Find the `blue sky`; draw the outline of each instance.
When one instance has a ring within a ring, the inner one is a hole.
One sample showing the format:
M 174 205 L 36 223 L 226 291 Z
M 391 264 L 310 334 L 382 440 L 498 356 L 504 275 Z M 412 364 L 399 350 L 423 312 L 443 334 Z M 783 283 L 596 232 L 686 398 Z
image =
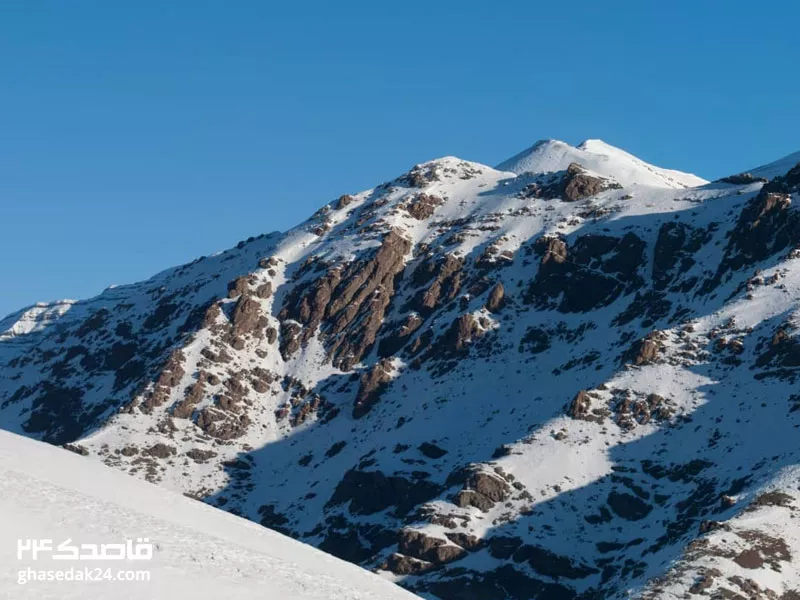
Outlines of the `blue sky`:
M 417 162 L 449 154 L 493 165 L 544 137 L 573 142 L 599 137 L 656 164 L 713 178 L 770 161 L 800 149 L 797 23 L 800 9 L 794 2 L 761 2 L 744 9 L 717 2 L 502 2 L 281 2 L 246 1 L 136 2 L 6 0 L 0 6 L 0 315 L 37 301 L 94 295 L 110 284 L 136 281 L 165 268 L 228 247 L 249 236 L 292 226 L 335 197 L 391 179 Z

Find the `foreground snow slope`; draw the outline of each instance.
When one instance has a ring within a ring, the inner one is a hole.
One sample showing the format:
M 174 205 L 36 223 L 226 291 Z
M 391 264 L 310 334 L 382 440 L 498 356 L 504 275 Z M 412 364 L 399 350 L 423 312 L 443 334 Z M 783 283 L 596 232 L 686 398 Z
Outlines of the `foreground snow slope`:
M 150 598 L 271 598 L 283 600 L 330 599 L 370 600 L 409 600 L 415 596 L 357 567 L 253 523 L 141 481 L 64 450 L 0 430 L 0 584 L 0 598 Z M 32 559 L 16 560 L 17 539 L 52 539 L 55 545 L 71 537 L 73 543 L 114 543 L 145 537 L 156 547 L 152 561 L 97 562 Z M 18 583 L 18 571 L 30 567 L 35 570 L 98 566 L 151 571 L 150 582 L 38 582 Z

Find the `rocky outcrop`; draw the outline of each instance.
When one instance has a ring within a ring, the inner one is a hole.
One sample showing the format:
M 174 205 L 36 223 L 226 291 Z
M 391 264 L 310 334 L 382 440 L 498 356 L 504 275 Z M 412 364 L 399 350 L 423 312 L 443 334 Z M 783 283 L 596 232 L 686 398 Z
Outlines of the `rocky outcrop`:
M 642 366 L 656 362 L 663 345 L 661 341 L 662 334 L 658 332 L 652 332 L 643 338 L 635 342 L 624 356 L 623 361 L 627 363 L 631 363 L 637 366 Z
M 425 220 L 433 215 L 437 207 L 443 204 L 443 199 L 429 194 L 422 193 L 417 195 L 407 202 L 404 207 L 407 213 L 413 218 L 419 220 Z
M 363 417 L 379 399 L 392 379 L 393 367 L 391 360 L 383 359 L 362 375 L 359 388 L 357 392 L 353 409 L 353 417 L 357 419 Z
M 765 183 L 769 180 L 763 177 L 757 177 L 748 172 L 745 172 L 721 178 L 717 182 L 735 185 L 746 185 L 754 183 Z
M 555 199 L 561 199 L 569 202 L 573 202 L 594 196 L 609 189 L 620 189 L 619 184 L 609 179 L 590 174 L 584 167 L 577 163 L 571 163 L 565 171 L 558 173 L 555 178 L 548 181 L 531 183 L 526 187 L 523 197 L 528 198 Z
M 269 322 L 266 316 L 262 313 L 261 304 L 257 299 L 247 294 L 242 294 L 239 298 L 236 304 L 231 318 L 232 324 L 232 331 L 234 336 L 239 336 L 261 332 L 265 329 Z
M 343 370 L 350 370 L 372 348 L 395 290 L 395 279 L 403 270 L 406 256 L 411 248 L 411 242 L 397 231 L 392 229 L 384 238 L 380 246 L 371 258 L 344 266 L 334 267 L 320 278 L 309 284 L 297 286 L 287 298 L 280 315 L 281 319 L 292 319 L 303 326 L 297 341 L 303 345 L 320 328 L 330 358 L 334 366 Z M 291 355 L 297 344 L 293 342 L 281 345 L 284 355 Z
M 349 503 L 349 514 L 354 515 L 371 515 L 392 508 L 394 513 L 399 516 L 407 514 L 413 507 L 433 499 L 441 492 L 441 487 L 432 482 L 424 480 L 412 481 L 400 476 L 388 476 L 380 471 L 369 471 L 349 470 L 338 484 L 326 506 L 333 507 Z
M 570 403 L 567 413 L 569 416 L 575 419 L 581 419 L 585 420 L 589 417 L 592 404 L 591 398 L 586 390 L 580 390 Z
M 429 315 L 438 307 L 454 299 L 460 291 L 463 281 L 463 271 L 465 259 L 448 253 L 442 260 L 430 260 L 422 262 L 414 271 L 411 278 L 411 282 L 415 287 L 426 286 L 417 292 L 408 308 L 417 311 L 423 315 Z
M 800 243 L 800 217 L 796 211 L 792 209 L 792 202 L 788 190 L 792 189 L 785 178 L 777 178 L 763 187 L 757 196 L 747 203 L 730 235 L 724 256 L 717 269 L 715 276 L 704 283 L 703 292 L 710 293 L 725 279 L 729 272 L 736 271 L 764 260 Z
M 645 243 L 632 232 L 620 238 L 601 235 L 586 235 L 579 237 L 570 249 L 563 240 L 550 237 L 540 238 L 534 246 L 534 252 L 542 257 L 538 272 L 525 294 L 525 301 L 540 308 L 555 308 L 563 313 L 584 312 L 608 305 L 621 295 L 633 291 L 642 285 L 643 281 L 639 271 L 644 262 Z
M 456 318 L 438 341 L 436 345 L 436 350 L 442 355 L 451 355 L 455 353 L 463 353 L 467 348 L 469 344 L 484 334 L 485 330 L 478 321 L 472 314 L 464 314 Z
M 485 306 L 488 311 L 493 313 L 498 312 L 502 309 L 505 304 L 505 290 L 502 282 L 498 282 L 492 289 L 490 293 Z
M 462 488 L 455 497 L 454 501 L 457 506 L 464 507 L 472 506 L 484 512 L 488 512 L 498 502 L 504 501 L 511 495 L 511 488 L 508 484 L 500 475 L 483 471 L 476 471 L 468 474 Z
M 380 340 L 378 347 L 378 355 L 385 358 L 392 356 L 399 352 L 410 340 L 412 336 L 423 324 L 423 320 L 420 315 L 413 313 L 405 318 L 402 322 L 385 327 L 389 332 L 385 337 Z
M 670 286 L 682 274 L 688 271 L 696 262 L 694 255 L 710 238 L 710 231 L 693 227 L 687 224 L 671 220 L 660 227 L 654 250 L 652 274 L 653 280 L 653 287 L 658 290 L 663 290 Z M 688 291 L 695 282 L 691 281 L 673 291 Z
M 404 529 L 399 532 L 398 549 L 402 554 L 438 565 L 449 563 L 466 555 L 465 550 L 459 546 L 451 544 L 446 540 L 429 536 L 421 532 L 409 529 Z

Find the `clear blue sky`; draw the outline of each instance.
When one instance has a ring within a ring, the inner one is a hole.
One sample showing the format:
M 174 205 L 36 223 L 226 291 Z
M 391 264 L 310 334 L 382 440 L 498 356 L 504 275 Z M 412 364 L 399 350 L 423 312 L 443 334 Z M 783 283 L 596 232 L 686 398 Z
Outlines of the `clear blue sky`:
M 398 175 L 417 162 L 449 154 L 493 165 L 541 138 L 555 137 L 572 143 L 599 137 L 658 165 L 692 171 L 711 179 L 800 150 L 799 9 L 796 2 L 723 3 L 699 0 L 662 2 L 403 1 L 399 2 L 138 1 L 134 2 L 5 0 L 0 9 L 0 315 L 40 300 L 92 296 L 108 285 L 143 279 L 162 269 L 230 246 L 251 235 L 290 227 L 339 194 L 367 188 Z

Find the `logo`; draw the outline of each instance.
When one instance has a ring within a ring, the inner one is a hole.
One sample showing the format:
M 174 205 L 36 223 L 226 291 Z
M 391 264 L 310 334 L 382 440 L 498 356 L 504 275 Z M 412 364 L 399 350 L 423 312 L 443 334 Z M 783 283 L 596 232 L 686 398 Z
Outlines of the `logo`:
M 153 555 L 153 547 L 148 538 L 126 539 L 124 543 L 93 544 L 89 543 L 73 544 L 70 537 L 54 546 L 53 539 L 17 539 L 17 559 L 22 560 L 27 557 L 37 561 L 41 555 L 48 555 L 54 560 L 101 561 L 130 560 L 150 560 Z

